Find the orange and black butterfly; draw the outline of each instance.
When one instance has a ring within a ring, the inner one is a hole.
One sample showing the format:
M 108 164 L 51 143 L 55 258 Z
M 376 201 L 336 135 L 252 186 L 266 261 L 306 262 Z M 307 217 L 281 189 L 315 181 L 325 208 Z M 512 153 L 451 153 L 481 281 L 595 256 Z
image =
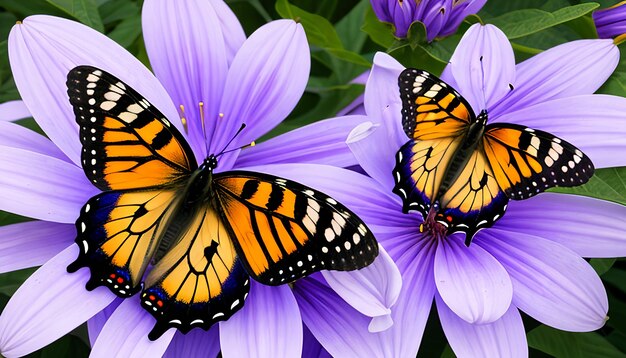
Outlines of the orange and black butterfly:
M 593 175 L 594 167 L 589 158 L 573 145 L 549 133 L 514 124 L 499 123 L 487 124 L 488 113 L 485 109 L 476 117 L 467 101 L 447 84 L 428 72 L 410 68 L 403 71 L 398 78 L 402 104 L 403 128 L 410 140 L 399 149 L 393 174 L 396 184 L 393 191 L 403 199 L 403 212 L 414 210 L 420 212 L 425 220 L 421 231 L 437 229 L 442 233 L 462 232 L 466 233 L 466 245 L 470 244 L 473 236 L 479 229 L 492 226 L 504 214 L 509 199 L 522 200 L 556 186 L 575 186 L 585 183 Z
M 87 266 L 92 274 L 86 286 L 89 290 L 104 285 L 120 297 L 129 297 L 141 291 L 141 305 L 157 319 L 149 338 L 155 340 L 172 326 L 184 333 L 195 327 L 207 329 L 215 322 L 225 320 L 242 307 L 249 291 L 249 277 L 267 285 L 281 285 L 321 270 L 355 270 L 370 264 L 378 254 L 377 243 L 367 226 L 346 207 L 324 194 L 295 182 L 265 174 L 243 171 L 213 172 L 217 165 L 216 155 L 210 155 L 199 167 L 189 146 L 180 133 L 158 110 L 134 90 L 112 75 L 94 67 L 80 66 L 70 71 L 67 79 L 68 92 L 79 126 L 82 145 L 82 165 L 89 180 L 103 192 L 91 198 L 84 206 L 76 223 L 79 258 L 67 267 L 70 273 Z

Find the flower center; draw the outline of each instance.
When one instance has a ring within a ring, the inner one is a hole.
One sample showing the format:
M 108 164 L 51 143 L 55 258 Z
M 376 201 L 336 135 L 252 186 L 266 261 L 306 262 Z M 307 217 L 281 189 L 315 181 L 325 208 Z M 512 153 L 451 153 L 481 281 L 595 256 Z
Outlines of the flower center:
M 180 119 L 184 129 L 185 133 L 188 134 L 188 122 L 185 111 L 185 108 L 183 104 L 179 104 L 179 111 Z M 202 130 L 205 136 L 206 136 L 205 127 L 205 115 L 204 104 L 202 101 L 198 103 L 199 116 L 201 121 Z M 219 113 L 219 119 L 225 118 L 223 113 Z

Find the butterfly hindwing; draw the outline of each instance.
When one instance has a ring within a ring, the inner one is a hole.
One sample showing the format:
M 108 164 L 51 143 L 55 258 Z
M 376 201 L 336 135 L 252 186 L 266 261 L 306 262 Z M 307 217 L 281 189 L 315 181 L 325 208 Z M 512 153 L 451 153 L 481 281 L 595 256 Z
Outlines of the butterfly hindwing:
M 233 245 L 232 239 L 217 212 L 208 205 L 176 217 L 184 223 L 176 234 L 177 239 L 155 266 L 146 279 L 146 287 L 142 294 L 142 306 L 156 318 L 157 322 L 149 337 L 155 339 L 168 329 L 174 327 L 185 333 L 196 327 L 207 329 L 217 321 L 227 320 L 231 315 L 242 307 L 249 291 L 249 278 Z
M 567 187 L 581 185 L 588 181 L 594 173 L 594 168 L 590 159 L 581 151 L 569 143 L 549 133 L 518 125 L 497 123 L 486 128 L 484 143 L 484 148 L 499 185 L 511 199 L 520 200 L 528 198 L 555 186 Z
M 120 190 L 155 187 L 170 184 L 188 176 L 197 166 L 193 153 L 185 140 L 175 127 L 151 104 L 134 90 L 112 75 L 102 70 L 87 66 L 79 66 L 69 72 L 67 82 L 69 97 L 80 128 L 80 137 L 83 145 L 82 164 L 86 175 L 93 184 L 102 190 Z
M 88 290 L 103 285 L 108 287 L 120 297 L 129 297 L 139 291 L 143 275 L 153 255 L 157 250 L 158 238 L 163 233 L 172 214 L 171 205 L 175 191 L 152 191 L 120 192 L 111 191 L 102 193 L 90 199 L 84 206 L 76 223 L 77 233 L 76 242 L 81 250 L 78 259 L 68 266 L 68 272 L 74 272 L 82 267 L 90 267 L 91 276 L 87 285 Z
M 435 76 L 425 71 L 409 68 L 401 73 L 398 79 L 402 104 L 403 128 L 409 138 L 427 140 L 461 135 L 466 132 L 469 123 L 473 121 L 474 117 L 471 107 L 455 90 Z
M 409 140 L 398 152 L 396 156 L 396 164 L 393 173 L 396 184 L 392 191 L 403 199 L 403 212 L 414 210 L 419 211 L 425 218 L 428 213 L 438 193 L 446 173 L 446 169 L 460 144 L 462 137 L 448 137 L 439 139 L 425 140 Z
M 378 252 L 378 246 L 371 232 L 362 221 L 344 206 L 333 199 L 322 193 L 295 182 L 265 174 L 240 171 L 233 171 L 222 174 L 217 174 L 214 180 L 218 197 L 222 207 L 222 213 L 235 238 L 235 246 L 240 254 L 251 276 L 259 282 L 270 285 L 277 285 L 289 282 L 323 269 L 338 270 L 353 270 L 366 266 L 374 260 Z

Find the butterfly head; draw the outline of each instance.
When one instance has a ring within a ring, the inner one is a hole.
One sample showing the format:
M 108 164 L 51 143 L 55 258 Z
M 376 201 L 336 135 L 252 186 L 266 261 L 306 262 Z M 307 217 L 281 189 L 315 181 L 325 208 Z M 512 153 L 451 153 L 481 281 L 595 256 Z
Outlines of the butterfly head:
M 476 122 L 482 124 L 480 125 L 485 126 L 487 122 L 488 117 L 488 113 L 487 109 L 483 109 L 479 114 L 476 119 Z
M 205 159 L 203 164 L 202 167 L 212 171 L 216 168 L 217 168 L 218 164 L 217 156 L 213 154 L 211 154 Z

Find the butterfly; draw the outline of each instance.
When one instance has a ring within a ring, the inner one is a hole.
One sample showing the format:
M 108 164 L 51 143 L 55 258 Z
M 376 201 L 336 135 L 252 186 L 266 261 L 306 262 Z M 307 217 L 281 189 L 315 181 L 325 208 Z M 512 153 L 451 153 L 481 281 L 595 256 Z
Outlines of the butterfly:
M 71 70 L 67 77 L 68 94 L 77 120 L 82 146 L 82 166 L 87 177 L 102 192 L 86 201 L 76 222 L 79 257 L 68 266 L 69 273 L 88 266 L 91 275 L 85 287 L 89 290 L 105 285 L 119 297 L 130 297 L 140 292 L 141 304 L 157 321 L 148 338 L 154 341 L 172 326 L 185 333 L 196 327 L 207 329 L 216 322 L 226 320 L 241 308 L 249 292 L 250 278 L 267 285 L 278 285 L 291 282 L 320 270 L 355 270 L 369 265 L 378 254 L 378 247 L 374 237 L 362 220 L 333 198 L 296 182 L 266 174 L 238 170 L 215 173 L 219 155 L 209 155 L 199 166 L 189 145 L 172 123 L 136 91 L 109 73 L 93 67 L 80 66 Z
M 584 184 L 593 174 L 594 168 L 590 159 L 573 145 L 549 133 L 515 124 L 499 123 L 487 124 L 488 114 L 484 109 L 476 116 L 467 101 L 453 88 L 435 76 L 423 70 L 408 68 L 401 73 L 398 80 L 402 105 L 402 121 L 403 129 L 409 139 L 397 152 L 393 174 L 395 181 L 393 192 L 400 196 L 403 202 L 403 212 L 418 211 L 425 218 L 420 231 L 443 235 L 455 232 L 464 232 L 466 236 L 465 244 L 469 246 L 474 235 L 478 230 L 491 226 L 504 215 L 509 200 L 524 200 L 555 186 L 569 187 Z

